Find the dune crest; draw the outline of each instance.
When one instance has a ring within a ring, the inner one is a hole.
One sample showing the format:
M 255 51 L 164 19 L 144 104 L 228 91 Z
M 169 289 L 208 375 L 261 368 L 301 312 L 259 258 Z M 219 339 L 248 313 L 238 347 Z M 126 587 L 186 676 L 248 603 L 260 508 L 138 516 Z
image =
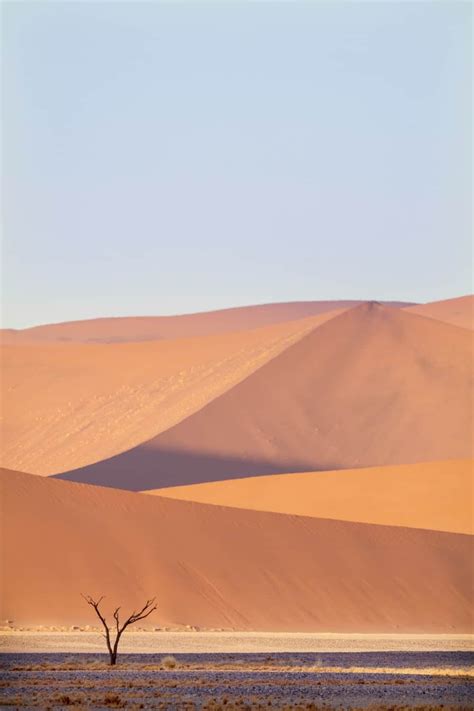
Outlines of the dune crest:
M 156 437 L 129 451 L 93 465 L 60 474 L 60 478 L 134 490 L 141 490 L 274 473 L 338 469 L 467 458 L 472 457 L 473 428 L 472 413 L 472 338 L 467 330 L 371 302 L 346 311 L 316 328 L 242 381 L 195 413 Z
M 474 329 L 474 295 L 466 295 L 466 296 L 450 299 L 411 306 L 405 309 L 410 312 L 472 330 Z
M 411 527 L 470 534 L 474 534 L 474 460 L 461 460 L 358 469 L 262 476 L 177 487 L 164 488 L 145 492 L 187 501 L 312 517 L 336 519 L 373 524 Z
M 19 330 L 11 329 L 0 330 L 0 339 L 1 343 L 74 342 L 90 342 L 109 343 L 198 337 L 231 333 L 320 315 L 330 311 L 349 308 L 362 302 L 355 300 L 331 300 L 278 303 L 272 303 L 231 308 L 213 311 L 172 316 L 151 316 L 102 318 L 43 325 Z M 405 307 L 409 303 L 401 302 L 386 302 L 396 307 Z
M 1 395 L 5 417 L 2 422 L 1 435 L 2 446 L 1 463 L 5 466 L 38 474 L 47 475 L 99 461 L 142 443 L 188 416 L 253 372 L 316 326 L 341 312 L 335 311 L 308 318 L 247 331 L 215 336 L 143 343 L 105 344 L 48 344 L 4 346 L 0 349 L 2 362 Z

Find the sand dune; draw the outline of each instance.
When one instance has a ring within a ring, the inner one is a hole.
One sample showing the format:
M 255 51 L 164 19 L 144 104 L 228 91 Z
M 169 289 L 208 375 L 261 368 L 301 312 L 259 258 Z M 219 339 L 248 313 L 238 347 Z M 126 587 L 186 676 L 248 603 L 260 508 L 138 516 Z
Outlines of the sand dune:
M 341 312 L 336 311 L 309 318 L 242 332 L 207 337 L 143 343 L 105 344 L 46 344 L 7 346 L 1 348 L 2 371 L 1 392 L 3 411 L 1 434 L 2 448 L 1 465 L 39 474 L 51 474 L 106 458 L 135 446 L 180 421 L 235 384 L 318 325 Z
M 141 341 L 196 337 L 228 333 L 256 328 L 317 315 L 336 309 L 344 309 L 357 305 L 361 301 L 340 300 L 338 301 L 314 301 L 266 304 L 233 308 L 200 313 L 171 316 L 103 318 L 44 325 L 20 330 L 10 329 L 0 330 L 0 338 L 3 343 L 36 342 L 41 341 L 110 342 Z M 408 305 L 402 302 L 389 302 L 395 307 Z
M 345 522 L 226 508 L 93 487 L 7 471 L 1 473 L 3 511 L 2 590 L 0 617 L 21 624 L 96 624 L 78 593 L 106 594 L 109 608 L 118 603 L 126 610 L 140 604 L 147 595 L 157 594 L 160 609 L 150 624 L 180 624 L 243 629 L 344 632 L 466 632 L 472 629 L 472 538 L 459 534 Z
M 465 328 L 474 329 L 474 295 L 468 295 L 461 297 L 412 306 L 406 309 L 407 311 Z
M 474 461 L 463 460 L 347 470 L 264 476 L 160 489 L 150 492 L 173 498 L 203 503 L 305 516 L 398 526 L 403 526 L 470 534 L 474 534 Z
M 135 490 L 140 490 L 273 473 L 337 469 L 472 457 L 472 335 L 466 330 L 370 302 L 348 310 L 317 328 L 238 384 L 180 423 L 140 446 L 108 460 L 63 474 L 61 478 Z

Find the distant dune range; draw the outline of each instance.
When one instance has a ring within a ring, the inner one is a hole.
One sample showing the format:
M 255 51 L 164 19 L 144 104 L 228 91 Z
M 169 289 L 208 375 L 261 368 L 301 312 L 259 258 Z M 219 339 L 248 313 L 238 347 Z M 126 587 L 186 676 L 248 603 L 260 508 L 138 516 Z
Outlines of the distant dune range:
M 300 338 L 311 329 L 346 309 L 326 311 L 330 306 L 355 303 L 354 302 L 302 302 L 246 307 L 186 316 L 128 319 L 104 319 L 32 328 L 33 333 L 67 338 L 76 332 L 83 337 L 111 336 L 134 339 L 142 332 L 142 322 L 160 325 L 162 335 L 220 330 L 222 334 L 140 343 L 23 343 L 22 339 L 30 330 L 15 332 L 14 345 L 0 347 L 2 367 L 1 394 L 3 409 L 0 426 L 1 454 L 0 463 L 5 466 L 44 475 L 64 472 L 106 459 L 144 443 L 178 423 L 245 378 Z M 407 312 L 418 309 L 431 315 L 460 320 L 466 325 L 472 313 L 472 296 L 407 308 Z M 295 316 L 320 310 L 320 315 L 231 333 L 226 330 Z M 306 466 L 298 461 L 295 468 L 311 469 L 315 466 L 310 460 Z M 291 461 L 279 471 L 291 470 Z M 180 483 L 169 479 L 164 484 Z M 144 335 L 153 337 L 152 329 Z M 267 464 L 258 460 L 257 467 Z M 217 456 L 210 451 L 211 460 Z M 236 468 L 241 466 L 237 457 Z
M 317 326 L 342 310 L 338 310 L 311 317 L 235 333 L 141 343 L 104 344 L 58 343 L 5 345 L 0 349 L 2 366 L 1 395 L 3 414 L 1 425 L 1 465 L 31 473 L 48 475 L 104 459 L 139 444 L 180 421 L 235 384 Z
M 465 328 L 474 329 L 474 296 L 470 295 L 466 296 L 424 304 L 415 305 L 407 308 L 407 311 L 428 317 Z
M 429 318 L 370 302 L 345 310 L 312 330 L 231 388 L 179 423 L 137 447 L 106 460 L 61 474 L 60 478 L 132 490 L 141 490 L 266 474 L 354 468 L 453 459 L 471 459 L 473 436 L 472 405 L 472 335 L 468 330 Z
M 177 499 L 209 504 L 303 516 L 336 519 L 381 525 L 402 526 L 469 534 L 474 534 L 474 460 L 434 462 L 362 469 L 272 475 L 160 489 L 146 492 Z
M 2 562 L 3 582 L 0 619 L 13 619 L 17 625 L 71 625 L 95 623 L 79 593 L 106 594 L 106 610 L 119 603 L 125 611 L 141 605 L 145 597 L 156 594 L 160 605 L 149 625 L 195 625 L 207 628 L 350 632 L 435 632 L 464 633 L 472 630 L 472 537 L 460 534 L 286 515 L 193 503 L 78 484 L 2 470 Z
M 318 315 L 332 310 L 352 307 L 363 302 L 351 300 L 335 300 L 331 301 L 313 301 L 265 304 L 232 308 L 200 313 L 171 316 L 129 317 L 101 318 L 70 322 L 43 325 L 25 329 L 0 329 L 0 340 L 4 343 L 35 343 L 41 341 L 49 341 L 98 342 L 105 343 L 198 337 L 251 329 L 292 320 Z M 408 306 L 408 302 L 386 302 L 396 307 Z
M 231 308 L 207 312 L 172 316 L 147 316 L 99 318 L 43 325 L 22 329 L 0 329 L 0 342 L 12 344 L 46 342 L 77 342 L 108 343 L 183 338 L 230 333 L 312 316 L 336 309 L 350 308 L 364 302 L 355 300 L 329 300 L 263 304 Z M 474 328 L 474 296 L 466 296 L 423 304 L 393 301 L 380 303 L 398 308 L 406 308 L 410 311 L 466 328 Z

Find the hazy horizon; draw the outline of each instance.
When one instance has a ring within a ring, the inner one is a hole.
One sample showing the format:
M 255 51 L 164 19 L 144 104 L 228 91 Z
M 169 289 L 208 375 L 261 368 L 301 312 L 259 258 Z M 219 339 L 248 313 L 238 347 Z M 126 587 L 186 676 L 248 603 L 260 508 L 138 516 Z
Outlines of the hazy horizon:
M 100 317 L 184 314 L 263 303 L 340 299 L 425 302 L 461 296 L 472 292 L 472 108 L 472 7 L 464 2 L 412 3 L 97 3 L 3 2 L 3 157 L 2 326 L 14 328 Z

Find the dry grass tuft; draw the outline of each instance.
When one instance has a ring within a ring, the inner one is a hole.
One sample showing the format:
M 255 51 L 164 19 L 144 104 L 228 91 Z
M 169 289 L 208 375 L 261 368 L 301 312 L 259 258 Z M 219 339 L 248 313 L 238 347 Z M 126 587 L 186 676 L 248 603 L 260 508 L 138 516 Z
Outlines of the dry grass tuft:
M 166 669 L 175 669 L 178 665 L 177 661 L 175 657 L 171 655 L 167 655 L 161 659 L 161 665 Z

